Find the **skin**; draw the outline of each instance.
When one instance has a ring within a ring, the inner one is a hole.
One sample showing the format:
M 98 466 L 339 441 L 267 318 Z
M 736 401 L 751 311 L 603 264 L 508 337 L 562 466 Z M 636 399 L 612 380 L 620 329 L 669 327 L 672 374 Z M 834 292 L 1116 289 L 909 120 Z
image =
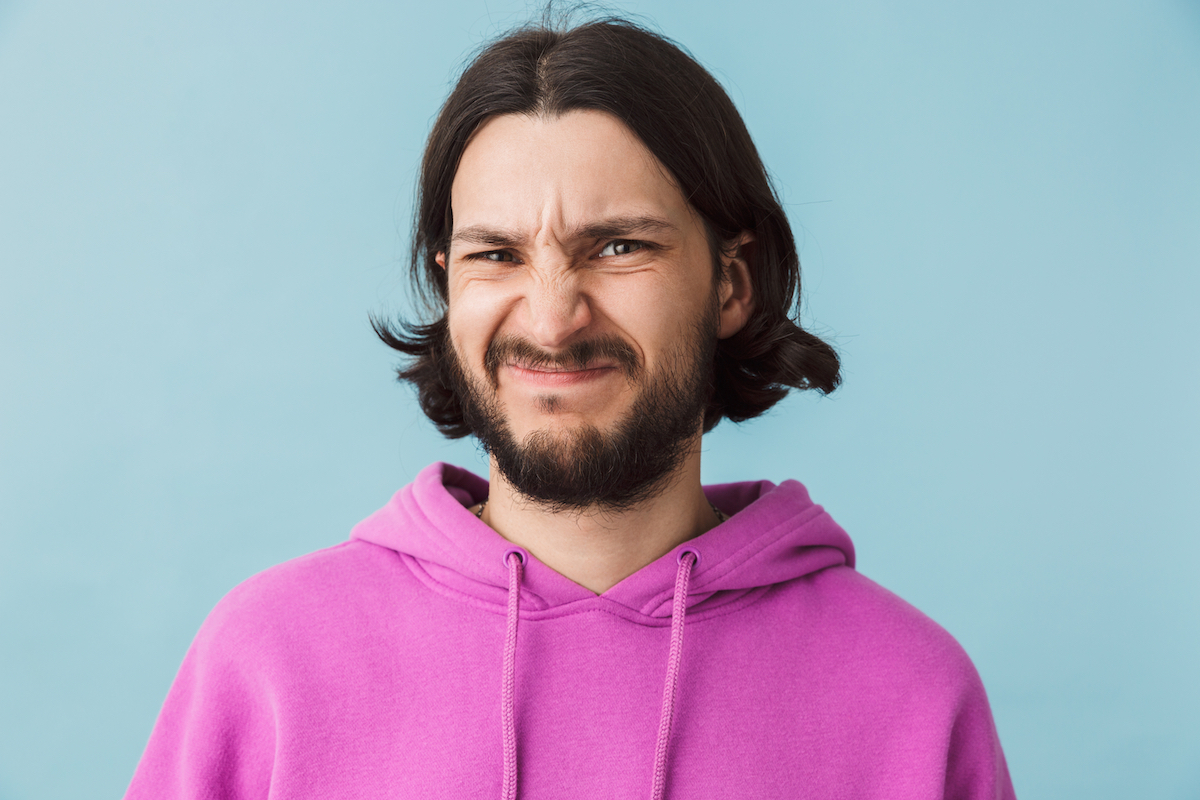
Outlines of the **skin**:
M 452 186 L 453 227 L 449 251 L 436 256 L 448 277 L 450 338 L 463 365 L 479 386 L 491 386 L 483 356 L 494 337 L 511 334 L 551 354 L 574 342 L 604 335 L 620 337 L 636 351 L 648 376 L 675 357 L 712 298 L 713 264 L 704 225 L 656 158 L 624 124 L 608 113 L 586 110 L 554 117 L 507 115 L 491 118 L 477 131 L 464 152 Z M 516 493 L 491 461 L 489 498 L 482 519 L 500 534 L 564 576 L 599 594 L 718 522 L 700 490 L 700 419 L 693 442 L 661 494 L 621 513 L 593 509 L 552 513 Z M 605 429 L 626 415 L 639 387 L 616 365 L 601 358 L 581 369 L 539 368 L 508 362 L 499 368 L 495 390 L 501 410 L 518 440 L 539 429 L 566 438 L 586 423 Z M 726 246 L 725 275 L 718 288 L 720 338 L 740 331 L 753 309 L 751 282 L 742 250 L 754 237 L 748 231 Z

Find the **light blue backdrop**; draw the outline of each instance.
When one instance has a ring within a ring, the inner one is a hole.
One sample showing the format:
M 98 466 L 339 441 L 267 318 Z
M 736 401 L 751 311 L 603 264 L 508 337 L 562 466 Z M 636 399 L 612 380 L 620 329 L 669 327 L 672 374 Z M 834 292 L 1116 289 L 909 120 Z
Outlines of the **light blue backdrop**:
M 983 674 L 1021 798 L 1200 798 L 1200 562 L 1198 441 L 1200 313 L 1200 5 L 1166 0 L 991 3 L 625 1 L 614 7 L 641 12 L 691 49 L 731 91 L 775 175 L 804 249 L 807 319 L 835 339 L 846 360 L 846 386 L 830 399 L 797 397 L 740 430 L 726 423 L 706 441 L 707 480 L 799 477 L 857 540 L 862 571 L 915 603 L 960 639 Z M 393 357 L 369 332 L 366 313 L 401 308 L 410 191 L 424 136 L 464 51 L 524 16 L 524 4 L 507 0 L 333 4 L 213 0 L 45 3 L 0 2 L 0 800 L 120 796 L 191 636 L 217 599 L 240 580 L 279 561 L 344 540 L 350 527 L 435 458 L 483 467 L 471 444 L 442 442 L 391 377 Z

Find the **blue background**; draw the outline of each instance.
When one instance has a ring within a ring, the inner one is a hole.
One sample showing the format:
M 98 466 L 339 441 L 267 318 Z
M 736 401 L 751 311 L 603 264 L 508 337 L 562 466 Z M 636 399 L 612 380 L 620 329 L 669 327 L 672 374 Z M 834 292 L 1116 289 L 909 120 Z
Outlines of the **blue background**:
M 737 2 L 650 0 L 613 6 L 642 13 L 692 50 L 731 91 L 774 174 L 803 248 L 807 321 L 834 340 L 845 358 L 845 386 L 830 398 L 795 397 L 741 429 L 725 423 L 706 440 L 706 480 L 799 477 L 856 539 L 862 571 L 911 601 L 959 637 L 982 673 L 1021 798 L 1200 798 L 1200 543 L 1197 345 L 1200 335 L 1200 4 L 1180 2 Z M 128 782 L 180 660 L 207 611 L 233 585 L 269 565 L 333 543 L 433 459 L 484 468 L 472 444 L 443 442 L 390 374 L 395 359 L 369 332 L 367 313 L 405 308 L 404 260 L 412 185 L 424 138 L 464 52 L 525 16 L 525 3 L 505 0 L 331 4 L 212 0 L 45 3 L 0 2 L 0 800 L 118 797 Z

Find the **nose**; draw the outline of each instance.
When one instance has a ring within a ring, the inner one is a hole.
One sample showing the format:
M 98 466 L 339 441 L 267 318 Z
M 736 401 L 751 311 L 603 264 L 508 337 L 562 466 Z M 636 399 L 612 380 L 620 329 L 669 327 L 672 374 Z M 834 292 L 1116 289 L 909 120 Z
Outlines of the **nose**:
M 577 333 L 591 323 L 591 313 L 587 296 L 582 290 L 581 279 L 576 270 L 566 270 L 536 280 L 527 297 L 528 328 L 531 339 L 541 347 L 551 349 L 563 346 Z

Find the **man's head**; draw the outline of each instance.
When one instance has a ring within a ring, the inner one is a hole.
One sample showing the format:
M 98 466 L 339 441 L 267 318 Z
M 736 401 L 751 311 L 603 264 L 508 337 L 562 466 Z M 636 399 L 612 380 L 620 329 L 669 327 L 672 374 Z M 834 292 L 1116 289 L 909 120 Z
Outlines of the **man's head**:
M 622 122 L 606 112 L 582 109 L 553 116 L 508 114 L 492 117 L 480 127 L 464 151 L 451 189 L 453 226 L 447 249 L 435 255 L 447 276 L 449 355 L 455 392 L 467 423 L 495 459 L 503 475 L 524 494 L 558 507 L 625 506 L 651 495 L 700 435 L 717 339 L 741 329 L 753 305 L 745 262 L 736 255 L 725 256 L 721 280 L 714 280 L 709 242 L 703 223 L 653 156 Z
M 489 45 L 467 68 L 439 115 L 425 152 L 414 231 L 413 268 L 418 291 L 436 319 L 428 324 L 376 329 L 388 344 L 414 358 L 399 374 L 417 385 L 423 410 L 449 437 L 476 433 L 517 489 L 534 499 L 566 507 L 594 504 L 618 507 L 651 493 L 694 442 L 724 416 L 739 421 L 761 414 L 794 387 L 831 391 L 838 383 L 838 359 L 830 348 L 792 322 L 800 285 L 798 260 L 789 226 L 744 125 L 724 91 L 706 71 L 671 42 L 623 20 L 602 20 L 564 31 L 524 28 Z

